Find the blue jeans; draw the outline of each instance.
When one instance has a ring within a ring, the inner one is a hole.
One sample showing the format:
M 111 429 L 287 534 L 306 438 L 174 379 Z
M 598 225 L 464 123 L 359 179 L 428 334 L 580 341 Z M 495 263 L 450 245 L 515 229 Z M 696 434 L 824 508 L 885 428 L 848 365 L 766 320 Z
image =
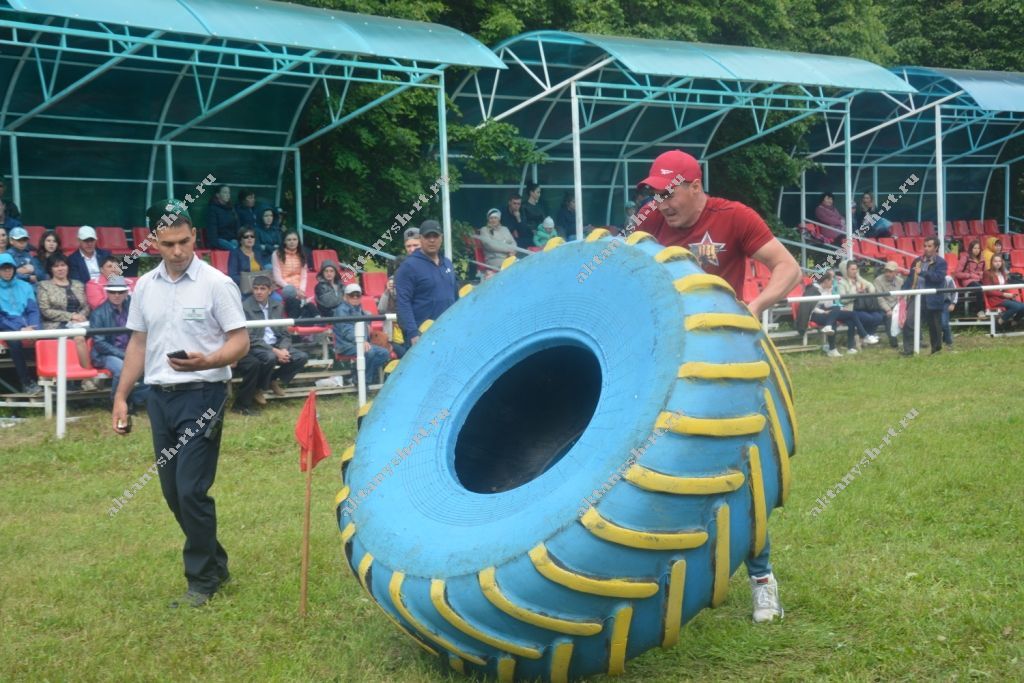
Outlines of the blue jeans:
M 104 368 L 112 372 L 111 397 L 115 396 L 119 384 L 124 362 L 123 359 L 116 356 L 102 355 L 94 358 L 94 366 L 98 368 Z M 148 391 L 148 387 L 143 384 L 135 387 L 129 396 L 128 404 L 135 405 L 141 405 L 145 403 Z
M 863 236 L 871 238 L 880 237 L 887 237 L 891 236 L 891 230 L 892 222 L 885 218 L 879 217 L 874 224 L 870 226 Z
M 772 570 L 770 562 L 770 536 L 766 530 L 765 544 L 762 551 L 758 556 L 748 558 L 745 562 L 749 576 L 751 577 L 768 575 Z
M 214 248 L 225 250 L 232 250 L 237 249 L 239 245 L 237 240 L 227 240 L 219 237 L 215 246 L 214 244 Z
M 1024 319 L 1024 304 L 1013 300 L 1004 300 L 1003 304 L 1004 309 L 1001 315 L 1001 321 L 1005 323 L 1012 318 L 1018 320 Z
M 941 320 L 943 343 L 948 346 L 953 346 L 953 338 L 950 323 L 950 312 L 947 305 L 942 309 Z
M 859 334 L 862 338 L 869 336 L 859 316 L 854 311 L 850 311 L 839 308 L 834 308 L 828 315 L 828 325 L 835 326 L 836 322 L 843 322 L 847 325 L 848 331 L 848 348 L 853 348 L 855 345 L 855 334 Z
M 874 335 L 877 328 L 885 319 L 884 312 L 880 311 L 854 311 L 861 322 L 861 326 L 867 331 L 869 335 Z

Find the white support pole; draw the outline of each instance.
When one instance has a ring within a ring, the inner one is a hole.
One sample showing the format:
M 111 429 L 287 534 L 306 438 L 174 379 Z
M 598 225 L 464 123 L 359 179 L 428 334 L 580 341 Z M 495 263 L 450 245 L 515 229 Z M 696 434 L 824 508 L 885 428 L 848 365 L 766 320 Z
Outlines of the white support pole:
M 846 224 L 846 238 L 847 242 L 846 251 L 846 259 L 850 261 L 853 257 L 853 219 L 852 204 L 853 200 L 852 177 L 852 154 L 851 131 L 851 112 L 850 101 L 847 99 L 845 115 L 843 120 L 844 138 L 844 197 L 845 209 L 844 213 Z
M 1010 232 L 1010 197 L 1011 193 L 1010 170 L 1010 165 L 1004 165 L 1004 211 L 1003 232 L 1007 234 Z
M 806 177 L 806 170 L 801 171 L 800 188 L 800 226 L 805 226 L 807 221 Z M 801 240 L 801 259 L 800 264 L 803 268 L 807 266 L 806 239 L 805 233 L 801 228 L 800 232 Z
M 10 135 L 9 140 L 10 166 L 10 172 L 12 188 L 12 196 L 14 203 L 21 207 L 22 202 L 21 198 L 20 177 L 18 153 L 18 135 Z
M 916 355 L 920 353 L 921 332 L 921 295 L 919 294 L 914 296 L 914 354 Z
M 354 332 L 356 351 L 356 379 L 358 391 L 358 404 L 360 408 L 367 403 L 367 379 L 365 375 L 365 353 L 364 346 L 366 339 L 366 327 L 364 322 L 359 321 L 354 324 Z
M 583 240 L 583 215 L 582 192 L 581 148 L 580 133 L 579 106 L 576 83 L 574 80 L 570 85 L 573 162 L 575 211 L 576 223 L 576 240 Z
M 68 337 L 62 337 L 57 340 L 57 376 L 56 417 L 57 421 L 56 430 L 56 438 L 63 439 L 66 434 L 66 417 L 67 383 L 66 377 L 67 373 L 67 347 Z
M 934 107 L 935 125 L 935 169 L 937 228 L 939 255 L 944 255 L 945 233 L 945 177 L 943 163 L 942 130 L 942 121 L 941 104 Z
M 303 242 L 303 211 L 301 159 L 301 151 L 297 147 L 294 152 L 295 209 L 295 224 L 294 228 L 297 230 L 300 242 Z
M 439 151 L 440 173 L 442 181 L 441 194 L 442 226 L 444 241 L 444 256 L 451 261 L 453 252 L 452 236 L 451 213 L 449 187 L 447 180 L 449 172 L 448 158 L 446 105 L 445 82 L 443 71 L 439 76 L 439 85 L 437 93 L 438 121 Z
M 172 150 L 172 145 L 166 143 L 165 148 L 165 179 L 167 191 L 167 199 L 174 199 L 173 163 Z

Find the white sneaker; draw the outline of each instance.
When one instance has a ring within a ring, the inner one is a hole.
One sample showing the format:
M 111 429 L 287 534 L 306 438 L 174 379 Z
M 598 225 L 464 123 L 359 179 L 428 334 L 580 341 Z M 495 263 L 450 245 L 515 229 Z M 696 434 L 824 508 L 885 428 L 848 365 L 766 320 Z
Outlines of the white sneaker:
M 875 335 L 869 335 L 864 338 L 864 343 L 869 345 L 873 345 L 879 343 L 879 338 Z
M 825 353 L 829 357 L 841 357 L 841 353 L 836 349 L 831 349 Z
M 773 573 L 759 577 L 750 577 L 753 602 L 753 622 L 758 623 L 768 623 L 774 621 L 777 616 L 780 621 L 784 618 L 784 611 L 778 598 L 778 585 Z
M 86 379 L 81 381 L 81 389 L 84 391 L 96 391 L 98 388 L 94 382 L 90 379 Z
M 832 326 L 831 325 L 827 325 L 821 328 L 822 333 L 828 335 L 833 334 L 834 330 Z
M 849 355 L 853 355 L 858 353 L 858 349 L 852 347 L 847 349 L 847 354 Z

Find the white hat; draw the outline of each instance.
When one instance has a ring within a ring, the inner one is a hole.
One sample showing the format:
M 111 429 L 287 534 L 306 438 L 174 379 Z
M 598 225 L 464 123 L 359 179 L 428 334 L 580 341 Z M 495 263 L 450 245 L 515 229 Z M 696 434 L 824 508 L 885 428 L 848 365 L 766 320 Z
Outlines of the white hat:
M 549 216 L 543 220 L 542 224 L 544 228 L 549 229 L 553 228 L 555 224 L 552 218 Z
M 344 289 L 344 294 L 348 294 L 357 293 L 362 294 L 362 290 L 359 284 L 351 283 L 346 285 Z
M 97 235 L 95 230 L 92 226 L 84 225 L 79 228 L 77 235 L 78 240 L 81 241 L 89 239 L 97 239 Z

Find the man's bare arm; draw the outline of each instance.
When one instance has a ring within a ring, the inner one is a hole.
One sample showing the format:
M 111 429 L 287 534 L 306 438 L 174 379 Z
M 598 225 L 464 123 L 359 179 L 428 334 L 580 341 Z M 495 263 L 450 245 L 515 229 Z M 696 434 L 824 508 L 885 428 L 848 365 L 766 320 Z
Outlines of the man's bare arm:
M 777 302 L 785 298 L 801 280 L 801 269 L 792 255 L 777 239 L 773 239 L 751 255 L 753 259 L 767 266 L 771 272 L 770 279 L 765 288 L 748 306 L 751 313 L 760 319 L 762 312 Z

